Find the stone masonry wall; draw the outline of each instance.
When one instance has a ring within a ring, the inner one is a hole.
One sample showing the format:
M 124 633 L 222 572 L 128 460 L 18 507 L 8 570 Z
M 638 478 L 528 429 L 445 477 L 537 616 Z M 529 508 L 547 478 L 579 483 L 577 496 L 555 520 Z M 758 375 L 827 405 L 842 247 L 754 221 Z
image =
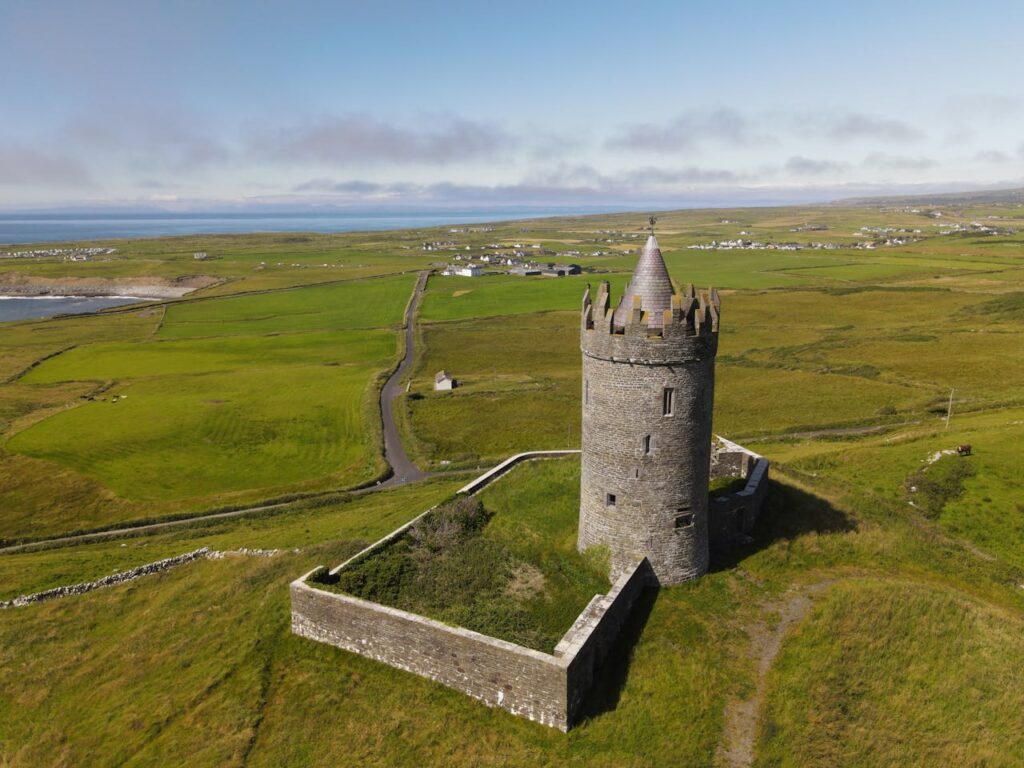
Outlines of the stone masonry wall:
M 724 476 L 744 477 L 747 481 L 743 490 L 730 494 L 711 498 L 709 504 L 710 549 L 720 551 L 726 549 L 750 534 L 763 505 L 767 493 L 769 464 L 767 459 L 730 441 L 718 438 L 712 464 L 712 476 Z
M 593 304 L 585 294 L 581 326 L 582 375 L 582 445 L 579 549 L 605 544 L 611 551 L 613 579 L 639 557 L 648 557 L 658 580 L 667 585 L 703 575 L 709 564 L 708 493 L 718 320 L 717 294 L 709 301 L 690 290 L 673 298 L 674 309 L 665 312 L 664 325 L 655 334 L 638 309 L 622 333 L 613 329 L 607 284 L 602 285 Z M 664 401 L 666 388 L 672 390 L 672 407 L 666 415 Z
M 427 618 L 347 595 L 319 590 L 301 579 L 291 584 L 292 630 L 296 634 L 344 649 L 436 681 L 517 715 L 563 730 L 568 730 L 567 679 L 563 669 L 552 656 L 462 628 L 449 626 Z
M 643 590 L 658 583 L 650 562 L 643 557 L 624 564 L 607 595 L 596 595 L 549 654 L 348 595 L 318 589 L 309 579 L 314 571 L 291 583 L 292 627 L 293 633 L 352 652 L 428 678 L 514 714 L 565 731 L 578 722 L 585 699 Z M 714 471 L 730 475 L 751 467 L 744 491 L 713 501 L 710 516 L 713 541 L 731 541 L 728 525 L 739 509 L 749 511 L 751 525 L 765 493 L 768 461 L 742 447 L 720 439 Z M 468 484 L 461 492 L 474 493 L 525 459 L 576 453 L 576 451 L 520 453 Z M 389 534 L 330 572 L 335 573 L 395 540 L 414 520 Z M 715 533 L 724 525 L 724 539 Z
M 291 583 L 292 630 L 295 634 L 353 652 L 440 683 L 519 716 L 565 731 L 573 725 L 596 672 L 615 640 L 638 596 L 651 579 L 647 561 L 640 561 L 624 573 L 607 595 L 595 597 L 557 646 L 554 654 L 548 654 L 458 627 L 448 626 L 435 620 L 347 595 L 318 589 L 307 580 L 313 572 Z
M 714 359 L 683 364 L 650 366 L 609 361 L 583 356 L 584 400 L 582 422 L 582 444 L 579 549 L 604 544 L 611 550 L 613 578 L 638 557 L 648 556 L 659 579 L 667 585 L 702 575 L 708 568 L 707 508 L 714 378 Z M 664 387 L 673 388 L 673 415 L 663 416 L 662 399 Z M 688 525 L 676 524 L 681 515 L 690 515 Z M 650 435 L 649 451 L 643 441 Z
M 595 597 L 555 648 L 555 655 L 567 661 L 567 692 L 570 725 L 577 722 L 583 703 L 622 629 L 632 613 L 635 605 L 645 589 L 657 584 L 648 560 L 644 559 L 634 563 L 626 570 L 607 595 Z

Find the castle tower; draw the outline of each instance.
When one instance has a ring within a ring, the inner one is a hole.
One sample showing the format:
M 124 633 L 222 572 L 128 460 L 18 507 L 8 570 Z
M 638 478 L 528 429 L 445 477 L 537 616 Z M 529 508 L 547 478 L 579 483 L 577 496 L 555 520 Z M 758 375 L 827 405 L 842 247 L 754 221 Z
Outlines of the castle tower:
M 622 301 L 613 309 L 607 281 L 601 284 L 594 298 L 588 285 L 583 301 L 581 336 L 583 387 L 581 499 L 578 549 L 605 544 L 612 553 L 612 580 L 636 557 L 647 556 L 661 584 L 676 583 L 702 575 L 708 569 L 708 499 L 715 356 L 717 351 L 720 299 L 714 288 L 698 296 L 691 284 L 683 293 L 675 292 L 653 231 L 648 239 Z

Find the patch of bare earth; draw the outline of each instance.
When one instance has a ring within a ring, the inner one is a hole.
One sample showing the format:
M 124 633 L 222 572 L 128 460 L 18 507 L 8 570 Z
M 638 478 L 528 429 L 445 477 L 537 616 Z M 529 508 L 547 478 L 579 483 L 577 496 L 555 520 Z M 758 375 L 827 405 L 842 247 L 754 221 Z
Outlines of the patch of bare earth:
M 513 572 L 512 577 L 505 590 L 506 594 L 517 599 L 529 599 L 545 593 L 545 578 L 542 572 L 531 564 L 525 563 L 520 563 Z

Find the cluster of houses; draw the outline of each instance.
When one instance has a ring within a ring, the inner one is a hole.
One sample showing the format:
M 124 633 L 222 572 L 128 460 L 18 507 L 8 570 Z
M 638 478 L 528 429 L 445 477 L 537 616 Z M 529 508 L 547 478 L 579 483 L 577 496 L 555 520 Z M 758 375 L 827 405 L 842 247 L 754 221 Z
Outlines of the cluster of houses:
M 424 242 L 421 247 L 421 250 L 426 251 L 430 251 L 449 250 L 458 247 L 454 241 L 448 240 L 440 241 Z M 470 246 L 466 246 L 467 250 Z
M 922 230 L 918 228 L 910 230 L 904 228 L 888 227 L 874 227 L 862 226 L 858 232 L 854 233 L 856 237 L 862 233 L 877 235 L 910 234 L 922 234 Z
M 477 277 L 486 274 L 508 274 L 522 276 L 536 276 L 561 277 L 568 275 L 576 275 L 582 272 L 580 265 L 573 263 L 548 263 L 542 264 L 520 261 L 514 258 L 504 258 L 485 261 L 478 261 L 466 260 L 461 263 L 446 264 L 441 275 L 450 276 Z
M 589 242 L 600 243 L 607 243 L 612 244 L 625 242 L 629 240 L 636 240 L 641 238 L 641 233 L 626 233 L 616 230 L 598 230 L 596 234 L 599 236 L 589 239 Z
M 686 247 L 692 250 L 780 250 L 787 251 L 832 249 L 845 248 L 850 246 L 828 242 L 824 243 L 768 242 L 738 238 L 729 240 L 714 240 L 706 244 L 693 244 Z
M 961 233 L 965 232 L 975 234 L 1002 235 L 1009 235 L 1016 234 L 1017 230 L 1008 228 L 1000 228 L 995 226 L 979 223 L 981 222 L 973 221 L 968 224 L 964 224 L 956 223 L 940 229 L 939 235 L 947 235 Z
M 852 244 L 826 241 L 822 242 L 799 243 L 795 242 L 765 242 L 757 240 L 746 240 L 741 238 L 732 240 L 714 240 L 706 244 L 694 244 L 686 247 L 696 250 L 774 250 L 785 251 L 850 249 L 871 250 L 879 247 L 907 245 L 922 238 L 908 237 L 888 237 L 880 239 L 860 241 Z
M 89 247 L 85 248 L 58 248 L 38 249 L 0 253 L 0 259 L 49 258 L 57 257 L 62 258 L 66 261 L 90 261 L 94 256 L 111 254 L 115 252 L 116 248 Z

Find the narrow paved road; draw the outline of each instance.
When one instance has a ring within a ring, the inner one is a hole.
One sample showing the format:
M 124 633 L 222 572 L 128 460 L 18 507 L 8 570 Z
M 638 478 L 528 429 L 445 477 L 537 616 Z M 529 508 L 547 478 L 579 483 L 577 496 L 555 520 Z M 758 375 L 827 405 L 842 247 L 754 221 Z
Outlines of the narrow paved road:
M 402 379 L 413 366 L 415 358 L 415 318 L 417 309 L 426 285 L 429 272 L 424 271 L 420 273 L 414 289 L 413 295 L 407 307 L 404 320 L 405 344 L 405 354 L 399 365 L 386 382 L 381 391 L 380 400 L 380 411 L 383 425 L 384 447 L 384 457 L 391 467 L 393 473 L 391 477 L 377 487 L 392 487 L 423 479 L 427 476 L 409 458 L 402 443 L 393 415 L 393 402 L 402 392 Z
M 402 443 L 392 412 L 393 401 L 402 391 L 401 379 L 413 366 L 415 359 L 415 315 L 429 276 L 429 271 L 421 271 L 404 315 L 405 351 L 403 359 L 382 388 L 379 402 L 384 436 L 384 457 L 392 469 L 392 476 L 381 483 L 351 491 L 354 496 L 392 488 L 426 479 L 429 475 L 421 471 L 409 458 Z M 284 507 L 293 502 L 262 505 L 236 510 L 128 527 L 60 537 L 4 547 L 0 547 L 0 554 L 11 554 L 49 548 L 70 544 L 107 540 L 210 520 L 227 519 Z

